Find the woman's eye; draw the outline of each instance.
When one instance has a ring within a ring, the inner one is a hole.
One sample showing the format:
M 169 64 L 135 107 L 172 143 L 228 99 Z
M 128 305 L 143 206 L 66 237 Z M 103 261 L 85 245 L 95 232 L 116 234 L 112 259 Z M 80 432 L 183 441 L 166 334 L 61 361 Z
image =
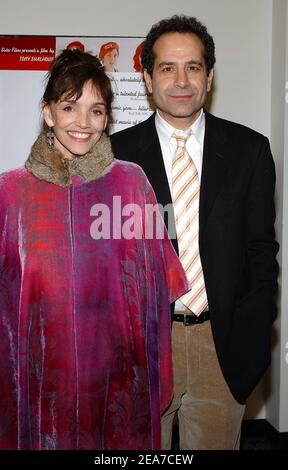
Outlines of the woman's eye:
M 102 111 L 98 109 L 94 109 L 93 111 L 92 109 L 92 113 L 95 115 L 101 115 L 104 113 Z
M 63 110 L 67 112 L 72 111 L 73 110 L 72 106 L 68 105 L 64 107 Z

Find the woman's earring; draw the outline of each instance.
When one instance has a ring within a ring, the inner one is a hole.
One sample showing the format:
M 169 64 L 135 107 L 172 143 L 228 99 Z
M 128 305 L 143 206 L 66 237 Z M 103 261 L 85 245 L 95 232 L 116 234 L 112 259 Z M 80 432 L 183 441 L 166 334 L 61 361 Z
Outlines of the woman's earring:
M 47 142 L 49 146 L 53 146 L 54 144 L 54 134 L 51 128 L 50 127 L 47 133 Z

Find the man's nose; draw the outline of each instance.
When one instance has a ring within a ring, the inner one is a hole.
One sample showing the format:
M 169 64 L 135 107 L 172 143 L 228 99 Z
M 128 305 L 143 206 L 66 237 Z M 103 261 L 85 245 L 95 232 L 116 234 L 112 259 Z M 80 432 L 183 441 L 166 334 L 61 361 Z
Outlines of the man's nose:
M 185 69 L 186 68 L 179 68 L 176 73 L 175 82 L 176 86 L 181 87 L 186 87 L 189 83 L 187 72 Z

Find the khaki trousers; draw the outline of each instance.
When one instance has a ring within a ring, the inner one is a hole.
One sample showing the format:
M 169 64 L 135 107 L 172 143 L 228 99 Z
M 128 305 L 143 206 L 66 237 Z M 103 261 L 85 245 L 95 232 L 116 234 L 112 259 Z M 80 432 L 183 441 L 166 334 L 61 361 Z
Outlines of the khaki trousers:
M 172 431 L 174 418 L 178 416 L 180 450 L 228 450 L 239 449 L 242 418 L 246 407 L 238 403 L 232 395 L 227 385 L 220 368 L 216 353 L 212 334 L 210 320 L 198 325 L 185 326 L 181 323 L 174 322 L 172 333 L 174 380 L 174 398 L 162 417 L 162 449 L 171 450 Z

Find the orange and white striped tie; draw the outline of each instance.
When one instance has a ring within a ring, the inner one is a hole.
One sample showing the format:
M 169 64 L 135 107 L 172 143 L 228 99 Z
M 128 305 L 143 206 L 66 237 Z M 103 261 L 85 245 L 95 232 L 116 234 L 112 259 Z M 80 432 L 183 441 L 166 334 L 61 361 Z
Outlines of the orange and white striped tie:
M 172 160 L 172 195 L 174 210 L 179 251 L 179 256 L 191 288 L 190 291 L 179 299 L 185 305 L 195 314 L 199 316 L 207 307 L 208 303 L 199 250 L 199 206 L 200 184 L 197 170 L 193 161 L 186 150 L 186 142 L 193 132 L 190 130 L 185 133 L 177 130 L 172 136 L 177 140 L 177 148 Z

